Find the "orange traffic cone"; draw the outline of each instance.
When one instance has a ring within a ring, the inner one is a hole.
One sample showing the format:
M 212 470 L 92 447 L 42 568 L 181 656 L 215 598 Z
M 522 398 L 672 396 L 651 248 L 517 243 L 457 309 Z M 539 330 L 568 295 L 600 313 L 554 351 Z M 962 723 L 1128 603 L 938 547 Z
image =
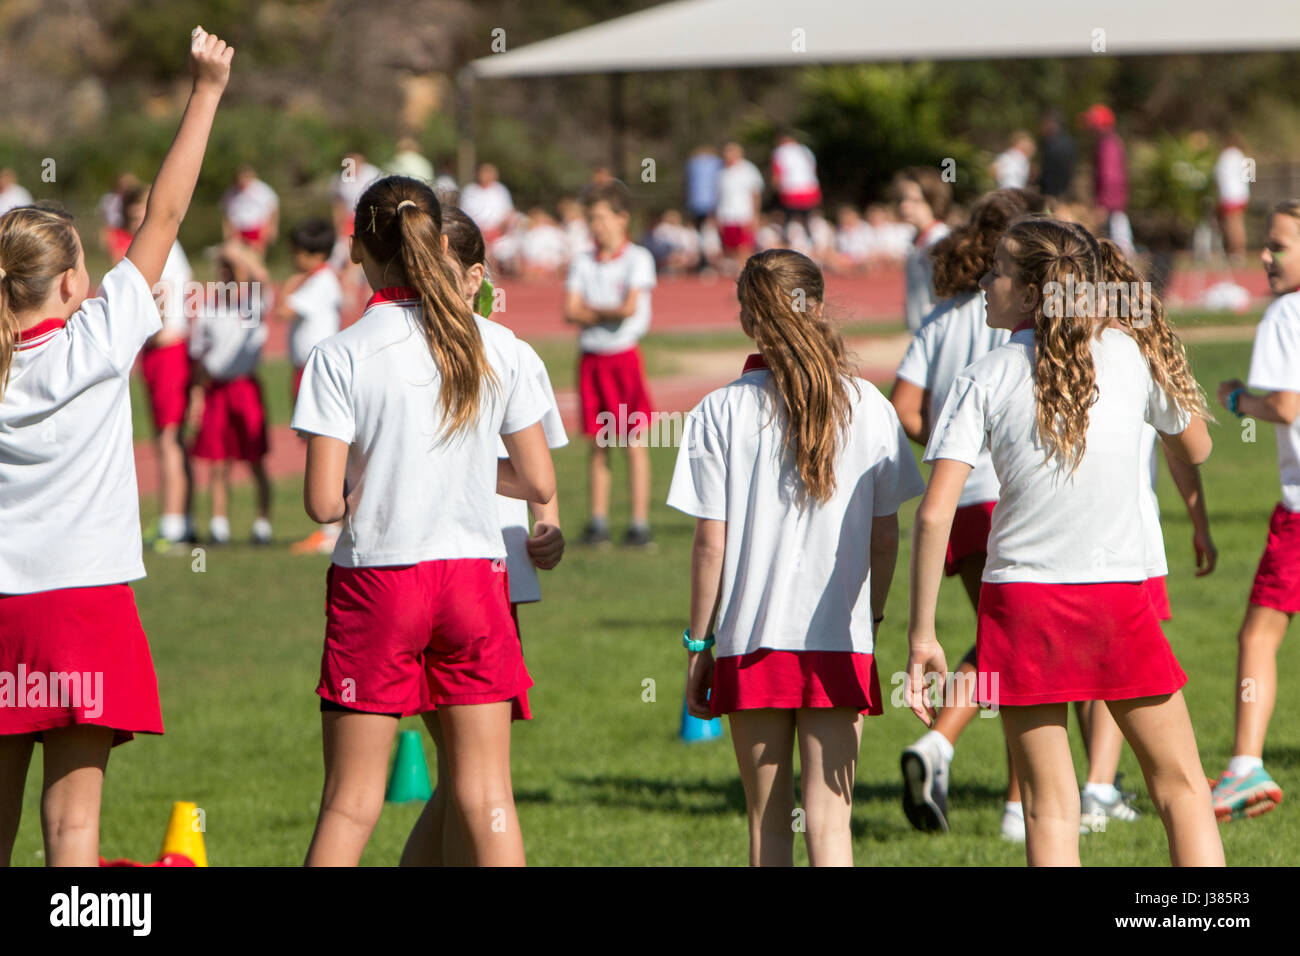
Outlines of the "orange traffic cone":
M 196 867 L 204 867 L 208 866 L 203 836 L 202 813 L 193 802 L 178 801 L 174 803 L 172 812 L 163 841 L 160 858 L 164 858 L 171 854 L 178 854 L 188 858 Z

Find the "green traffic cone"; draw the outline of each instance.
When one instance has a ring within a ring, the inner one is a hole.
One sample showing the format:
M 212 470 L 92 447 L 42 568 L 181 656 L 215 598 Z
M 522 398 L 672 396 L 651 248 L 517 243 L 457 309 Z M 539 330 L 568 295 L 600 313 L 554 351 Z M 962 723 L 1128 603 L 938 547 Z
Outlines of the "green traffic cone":
M 385 796 L 386 802 L 403 803 L 429 800 L 433 794 L 419 731 L 407 730 L 400 733 L 395 760 Z

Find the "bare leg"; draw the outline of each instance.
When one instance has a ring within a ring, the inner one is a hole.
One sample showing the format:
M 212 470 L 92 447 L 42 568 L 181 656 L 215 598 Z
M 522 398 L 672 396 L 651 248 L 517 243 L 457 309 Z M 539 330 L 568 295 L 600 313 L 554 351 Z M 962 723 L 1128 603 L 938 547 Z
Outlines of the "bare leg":
M 650 457 L 648 449 L 643 443 L 644 439 L 639 439 L 635 442 L 630 442 L 627 449 L 629 468 L 629 485 L 631 504 L 631 516 L 633 523 L 644 525 L 648 523 L 651 487 Z
M 1239 634 L 1239 654 L 1236 693 L 1236 726 L 1233 755 L 1262 757 L 1267 729 L 1275 706 L 1277 687 L 1277 655 L 1291 617 L 1277 610 L 1250 603 Z
M 1224 854 L 1208 785 L 1199 756 L 1192 725 L 1180 690 L 1167 696 L 1108 702 L 1108 706 L 1133 749 L 1142 768 L 1148 789 L 1164 824 L 1168 836 L 1171 861 L 1174 866 L 1224 866 Z
M 437 781 L 433 794 L 411 832 L 400 861 L 400 866 L 467 866 L 471 858 L 466 834 L 463 829 L 460 815 L 452 805 L 450 775 L 446 759 L 446 749 L 436 711 L 421 715 L 436 745 Z
M 438 716 L 445 745 L 450 783 L 449 805 L 463 821 L 471 863 L 482 866 L 525 866 L 524 845 L 513 797 L 510 768 L 511 701 L 488 704 L 439 707 Z
M 322 719 L 325 777 L 318 820 L 305 862 L 306 866 L 356 866 L 382 811 L 388 758 L 399 720 L 385 715 L 344 712 L 323 712 Z
M 228 518 L 229 500 L 229 464 L 225 461 L 212 461 L 210 469 L 210 477 L 212 517 Z
M 77 725 L 44 732 L 44 781 L 41 812 L 47 866 L 99 866 L 99 821 L 104 773 L 114 734 L 111 728 L 88 725 Z
M 590 517 L 597 519 L 607 519 L 609 514 L 610 474 L 607 449 L 596 444 L 593 438 L 589 466 L 590 508 Z
M 805 709 L 795 711 L 801 766 L 802 797 L 806 814 L 805 840 L 811 866 L 853 866 L 851 823 L 852 796 L 863 721 L 862 715 L 851 708 Z
M 156 443 L 159 458 L 160 500 L 162 514 L 189 514 L 189 477 L 187 456 L 179 437 L 179 425 L 172 425 L 163 429 L 157 438 Z
M 271 484 L 265 468 L 265 459 L 260 459 L 250 464 L 256 485 L 258 514 L 259 517 L 269 519 L 271 503 Z
M 0 735 L 0 866 L 6 867 L 10 865 L 12 852 L 20 821 L 25 783 L 35 742 L 35 735 L 31 734 Z
M 1112 784 L 1118 771 L 1123 741 L 1123 735 L 1108 706 L 1102 702 L 1094 702 L 1091 708 L 1088 732 L 1086 739 L 1089 770 L 1086 783 Z
M 1026 829 L 1027 860 L 1030 866 L 1078 866 L 1080 799 L 1069 747 L 1067 724 L 1067 705 L 1062 703 L 1031 706 L 1005 706 L 1001 709 L 1022 791 Z
M 731 734 L 747 802 L 749 834 L 749 866 L 793 866 L 794 818 L 793 752 L 795 736 L 795 713 L 789 710 L 758 709 L 738 711 L 729 715 Z

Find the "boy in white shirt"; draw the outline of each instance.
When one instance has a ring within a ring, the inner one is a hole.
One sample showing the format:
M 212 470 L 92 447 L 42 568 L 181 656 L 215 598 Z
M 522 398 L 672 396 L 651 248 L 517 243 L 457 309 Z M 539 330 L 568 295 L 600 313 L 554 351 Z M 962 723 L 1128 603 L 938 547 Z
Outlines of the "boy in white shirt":
M 224 217 L 223 234 L 226 239 L 240 239 L 261 256 L 277 236 L 279 223 L 279 198 L 269 185 L 257 178 L 256 171 L 248 164 L 239 167 L 234 185 L 222 196 L 221 203 Z
M 269 277 L 255 253 L 236 242 L 228 242 L 221 250 L 217 273 L 223 286 L 213 291 L 197 318 L 191 337 L 190 354 L 196 360 L 194 384 L 191 389 L 190 422 L 199 429 L 191 450 L 193 457 L 211 462 L 210 478 L 213 513 L 208 531 L 213 542 L 222 545 L 232 540 L 228 517 L 230 461 L 247 461 L 256 480 L 258 516 L 252 527 L 252 543 L 263 545 L 271 543 L 272 531 L 269 517 L 271 490 L 263 459 L 269 450 L 264 400 L 256 372 L 266 338 L 262 304 Z
M 623 544 L 644 549 L 653 546 L 648 520 L 650 489 L 650 458 L 641 433 L 654 415 L 638 343 L 649 329 L 651 318 L 650 290 L 656 285 L 655 262 L 649 250 L 628 241 L 629 197 L 626 185 L 614 181 L 590 188 L 585 197 L 588 222 L 597 249 L 574 260 L 566 284 L 565 321 L 580 327 L 579 384 L 583 430 L 593 444 L 589 468 L 590 494 L 590 521 L 581 542 L 599 547 L 610 543 L 608 516 L 610 477 L 607 448 L 613 443 L 627 448 L 632 521 Z

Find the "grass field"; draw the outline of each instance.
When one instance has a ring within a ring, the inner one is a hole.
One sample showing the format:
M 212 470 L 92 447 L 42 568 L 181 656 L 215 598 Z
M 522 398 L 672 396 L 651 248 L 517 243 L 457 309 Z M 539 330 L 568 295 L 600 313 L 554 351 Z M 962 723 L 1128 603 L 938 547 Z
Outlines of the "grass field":
M 513 782 L 531 864 L 743 864 L 746 859 L 744 799 L 728 741 L 688 746 L 677 741 L 685 657 L 678 640 L 687 614 L 691 520 L 663 506 L 676 453 L 658 448 L 654 460 L 656 554 L 592 553 L 573 546 L 558 569 L 543 576 L 544 603 L 520 609 L 535 720 L 515 727 Z M 297 479 L 276 486 L 276 547 L 265 551 L 242 545 L 205 550 L 206 571 L 194 572 L 191 557 L 146 556 L 150 576 L 135 587 L 157 667 L 167 734 L 121 746 L 110 760 L 102 820 L 102 854 L 148 860 L 156 855 L 173 800 L 193 800 L 206 811 L 207 851 L 212 865 L 299 865 L 316 818 L 322 775 L 316 684 L 321 646 L 326 558 L 290 558 L 283 545 L 310 531 Z M 1240 424 L 1223 412 L 1213 457 L 1203 470 L 1220 567 L 1211 578 L 1194 579 L 1189 524 L 1166 475 L 1161 487 L 1174 617 L 1167 631 L 1190 681 L 1185 689 L 1207 773 L 1215 777 L 1226 764 L 1232 741 L 1236 633 L 1278 490 L 1272 427 L 1260 426 L 1255 443 L 1243 442 Z M 864 730 L 852 818 L 858 865 L 1022 865 L 1023 849 L 998 838 L 1005 770 L 998 720 L 977 719 L 961 742 L 952 772 L 951 836 L 933 837 L 913 832 L 900 810 L 899 752 L 923 731 L 909 711 L 889 707 Z M 1265 758 L 1289 799 L 1263 818 L 1222 828 L 1229 864 L 1293 864 L 1300 839 L 1300 714 L 1295 693 L 1300 651 L 1293 636 L 1280 656 L 1281 691 Z M 1085 865 L 1166 865 L 1166 843 L 1130 751 L 1120 765 L 1145 817 L 1081 840 Z M 885 693 L 905 661 L 907 539 L 915 502 L 903 508 L 904 546 L 877 652 Z M 576 538 L 585 515 L 584 452 L 574 445 L 556 454 L 565 527 Z M 389 806 L 363 859 L 369 865 L 395 865 L 419 806 Z M 973 642 L 973 613 L 951 583 L 942 590 L 938 633 L 951 662 Z M 1250 343 L 1193 346 L 1193 364 L 1206 388 L 1246 371 Z M 14 864 L 39 865 L 39 747 L 29 777 Z M 236 496 L 231 520 L 237 536 L 246 536 L 253 510 L 246 485 Z M 615 457 L 615 534 L 627 512 L 622 459 Z M 286 421 L 283 382 L 267 382 L 274 418 Z M 656 684 L 656 701 L 642 701 L 645 679 Z M 207 503 L 201 496 L 195 511 L 206 528 Z M 1076 733 L 1076 767 L 1085 766 Z

